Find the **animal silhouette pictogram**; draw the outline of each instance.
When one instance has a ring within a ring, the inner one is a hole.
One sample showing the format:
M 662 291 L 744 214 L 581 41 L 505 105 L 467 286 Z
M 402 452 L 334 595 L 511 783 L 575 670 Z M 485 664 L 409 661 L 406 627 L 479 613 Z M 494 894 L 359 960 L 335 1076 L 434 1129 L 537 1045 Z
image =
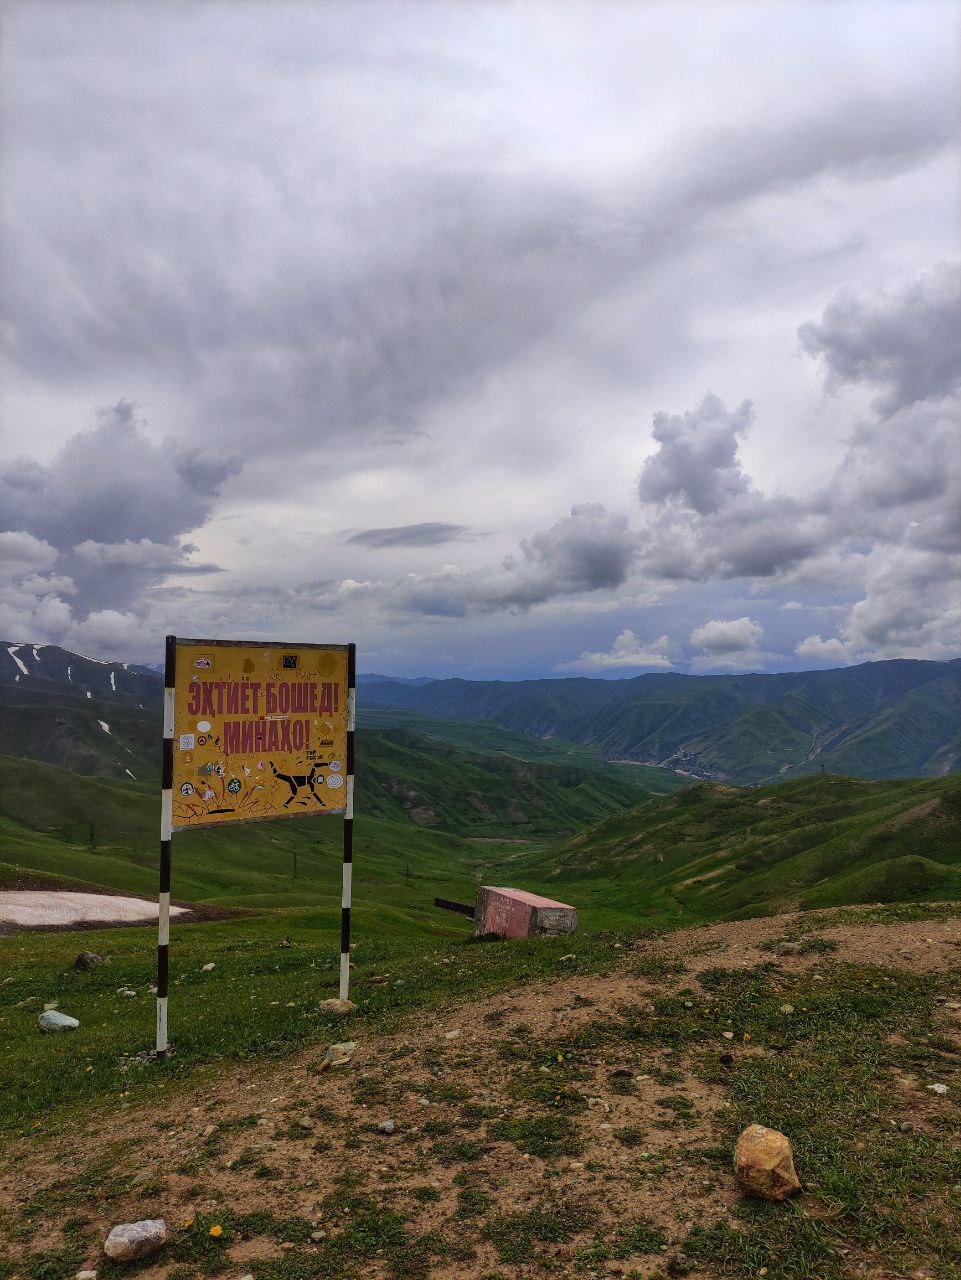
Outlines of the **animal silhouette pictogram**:
M 290 789 L 291 795 L 285 802 L 283 807 L 289 807 L 302 790 L 309 790 L 319 804 L 323 805 L 324 801 L 316 789 L 318 771 L 328 766 L 330 762 L 317 762 L 312 765 L 308 773 L 299 775 L 292 775 L 280 772 L 271 760 L 270 766 L 273 773 L 278 779 L 287 783 Z

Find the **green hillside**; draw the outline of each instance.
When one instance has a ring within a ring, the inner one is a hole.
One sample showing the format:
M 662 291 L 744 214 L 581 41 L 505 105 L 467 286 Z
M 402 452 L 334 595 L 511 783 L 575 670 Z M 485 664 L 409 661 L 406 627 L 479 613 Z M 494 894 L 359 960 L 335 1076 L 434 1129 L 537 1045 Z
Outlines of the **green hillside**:
M 484 756 L 465 752 L 402 729 L 359 734 L 357 756 L 359 804 L 366 813 L 401 820 L 406 817 L 418 825 L 480 835 L 547 835 L 578 830 L 592 821 L 634 804 L 644 791 L 638 782 L 568 765 L 533 763 L 504 756 Z
M 877 901 L 952 899 L 961 898 L 961 779 L 871 782 L 826 775 L 754 790 L 703 783 L 670 797 L 654 798 L 633 810 L 614 816 L 527 862 L 527 875 L 570 901 L 609 904 L 625 915 L 675 923 L 753 915 L 810 907 Z
M 362 734 L 358 756 L 357 886 L 370 888 L 376 898 L 430 916 L 434 896 L 473 898 L 473 887 L 484 868 L 517 851 L 517 839 L 540 844 L 634 803 L 646 793 L 629 782 L 570 767 L 471 755 L 400 730 Z M 152 894 L 156 889 L 159 795 L 157 784 L 84 777 L 42 762 L 0 756 L 0 863 L 127 891 Z M 175 894 L 182 900 L 246 906 L 302 905 L 339 899 L 340 824 L 337 820 L 293 819 L 281 822 L 181 833 L 175 838 Z
M 572 765 L 641 786 L 650 794 L 669 794 L 691 784 L 690 780 L 668 769 L 636 763 L 609 761 L 597 748 L 548 735 L 540 738 L 503 728 L 493 721 L 446 719 L 425 716 L 401 709 L 376 706 L 361 706 L 358 718 L 359 729 L 405 728 L 426 738 L 485 755 L 505 755 L 524 761 Z
M 961 767 L 961 661 L 945 663 L 899 660 L 828 671 L 697 677 L 661 673 L 614 681 L 579 679 L 507 682 L 437 681 L 419 686 L 379 683 L 364 689 L 366 702 L 435 718 L 491 721 L 511 731 L 540 736 L 552 735 L 594 748 L 605 758 L 658 765 L 706 778 L 743 784 L 817 773 L 823 768 L 860 777 L 942 776 Z
M 81 778 L 54 767 L 0 756 L 0 889 L 23 883 L 25 869 L 100 887 L 153 896 L 157 890 L 159 800 L 155 788 L 103 779 Z M 339 820 L 318 818 L 181 833 L 174 838 L 174 899 L 223 906 L 340 908 L 341 825 Z M 365 815 L 355 829 L 355 893 L 359 902 L 373 902 L 430 928 L 446 923 L 433 906 L 433 896 L 472 898 L 483 848 L 454 835 L 421 830 L 407 822 L 392 822 Z

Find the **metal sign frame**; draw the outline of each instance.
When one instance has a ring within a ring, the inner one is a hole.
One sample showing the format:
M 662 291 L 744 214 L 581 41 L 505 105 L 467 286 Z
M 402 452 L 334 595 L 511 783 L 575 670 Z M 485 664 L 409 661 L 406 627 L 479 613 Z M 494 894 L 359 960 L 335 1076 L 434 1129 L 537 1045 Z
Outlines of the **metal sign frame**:
M 168 1051 L 169 940 L 171 891 L 172 837 L 174 831 L 173 820 L 174 737 L 176 702 L 177 648 L 181 645 L 212 647 L 300 650 L 336 650 L 347 654 L 347 685 L 345 781 L 345 803 L 342 810 L 332 811 L 332 816 L 343 814 L 341 933 L 339 992 L 340 999 L 348 999 L 352 884 L 356 706 L 356 644 L 347 645 L 191 639 L 168 635 L 165 642 L 160 844 L 160 867 L 157 969 L 156 1054 L 162 1058 Z M 283 814 L 275 817 L 320 816 L 316 814 Z M 274 815 L 253 819 L 236 821 L 271 821 Z

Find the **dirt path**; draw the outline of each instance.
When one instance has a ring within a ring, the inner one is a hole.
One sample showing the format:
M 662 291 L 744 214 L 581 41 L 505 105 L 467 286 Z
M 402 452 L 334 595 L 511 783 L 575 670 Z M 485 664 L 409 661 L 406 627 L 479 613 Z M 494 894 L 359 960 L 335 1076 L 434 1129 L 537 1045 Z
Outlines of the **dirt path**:
M 695 928 L 624 947 L 623 963 L 610 975 L 566 977 L 523 987 L 441 1013 L 415 1016 L 396 1034 L 366 1039 L 362 1019 L 344 1029 L 358 1044 L 349 1066 L 320 1071 L 325 1046 L 316 1046 L 281 1063 L 233 1066 L 178 1089 L 167 1107 L 121 1105 L 92 1125 L 14 1144 L 0 1165 L 0 1200 L 18 1218 L 33 1201 L 31 1220 L 56 1243 L 58 1221 L 81 1209 L 100 1240 L 114 1222 L 161 1216 L 177 1227 L 200 1214 L 268 1210 L 281 1217 L 307 1219 L 325 1239 L 347 1225 L 357 1210 L 323 1203 L 346 1170 L 369 1192 L 387 1194 L 398 1214 L 415 1217 L 418 1232 L 443 1232 L 464 1210 L 466 1192 L 482 1187 L 489 1216 L 522 1215 L 544 1203 L 601 1205 L 601 1221 L 575 1233 L 577 1250 L 593 1237 L 641 1220 L 658 1233 L 653 1248 L 636 1250 L 622 1265 L 648 1275 L 697 1223 L 727 1222 L 738 1195 L 727 1166 L 690 1160 L 691 1149 L 712 1147 L 717 1119 L 730 1105 L 727 1090 L 692 1075 L 689 1055 L 665 1045 L 622 1042 L 593 1051 L 588 1037 L 573 1069 L 553 1066 L 550 1045 L 632 1010 L 649 1011 L 652 999 L 687 990 L 704 970 L 745 968 L 775 962 L 785 984 L 838 959 L 927 972 L 961 968 L 961 919 L 883 924 L 840 923 L 811 934 L 810 917 L 788 916 Z M 549 1126 L 510 1139 L 497 1127 L 526 1112 L 525 1101 L 536 1088 L 556 1089 L 558 1132 L 570 1128 L 565 1089 L 587 1101 L 575 1118 L 578 1142 L 569 1155 L 550 1141 Z M 524 1267 L 504 1267 L 492 1242 L 481 1239 L 472 1260 L 434 1266 L 436 1280 L 529 1273 Z M 260 1257 L 283 1257 L 283 1244 L 260 1238 L 231 1244 L 229 1255 L 238 1269 Z M 551 1249 L 555 1263 L 574 1262 L 575 1243 Z M 715 1051 L 762 1052 L 718 1038 Z M 140 1274 L 159 1278 L 171 1272 L 169 1260 Z M 392 1137 L 377 1132 L 376 1125 L 389 1117 L 397 1126 Z M 391 1275 L 374 1256 L 364 1274 Z M 832 950 L 805 949 L 804 938 L 815 938 Z M 110 1180 L 99 1187 L 93 1171 L 106 1168 Z M 88 1191 L 70 1191 L 77 1174 Z

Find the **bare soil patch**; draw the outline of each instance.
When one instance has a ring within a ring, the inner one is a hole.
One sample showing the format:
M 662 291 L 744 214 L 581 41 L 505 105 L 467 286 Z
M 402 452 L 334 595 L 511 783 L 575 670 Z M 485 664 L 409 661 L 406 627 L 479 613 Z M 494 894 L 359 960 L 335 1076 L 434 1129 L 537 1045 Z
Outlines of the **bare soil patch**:
M 593 1206 L 594 1218 L 549 1251 L 556 1274 L 590 1274 L 583 1260 L 594 1239 L 611 1238 L 634 1222 L 648 1224 L 653 1244 L 598 1267 L 598 1275 L 642 1274 L 664 1267 L 694 1225 L 731 1224 L 739 1196 L 726 1161 L 712 1156 L 719 1122 L 731 1104 L 727 1088 L 704 1079 L 691 1052 L 661 1043 L 619 1042 L 592 1049 L 592 1025 L 652 1009 L 654 1000 L 688 991 L 702 972 L 777 964 L 787 979 L 826 964 L 824 952 L 776 955 L 767 944 L 797 933 L 801 914 L 706 926 L 625 945 L 622 963 L 608 976 L 563 976 L 413 1019 L 397 1033 L 367 1038 L 362 1018 L 345 1025 L 344 1038 L 358 1041 L 351 1063 L 322 1072 L 323 1044 L 279 1063 L 235 1066 L 168 1089 L 169 1100 L 133 1107 L 122 1099 L 94 1123 L 15 1142 L 0 1163 L 0 1202 L 55 1242 L 64 1216 L 81 1212 L 101 1241 L 113 1223 L 163 1215 L 177 1229 L 200 1214 L 261 1210 L 308 1221 L 325 1239 L 346 1229 L 360 1210 L 335 1188 L 347 1186 L 388 1198 L 393 1210 L 415 1222 L 418 1232 L 451 1233 L 451 1221 L 472 1224 L 470 1204 L 477 1202 L 490 1220 L 518 1220 L 548 1204 Z M 837 945 L 828 958 L 905 970 L 945 971 L 961 967 L 961 921 L 953 918 L 880 924 L 834 923 L 816 935 Z M 480 1237 L 472 1258 L 438 1263 L 429 1273 L 437 1280 L 540 1274 L 534 1262 L 505 1265 L 494 1238 Z M 894 1119 L 927 1134 L 945 1122 L 936 1098 L 903 1072 L 896 1087 L 904 1097 Z M 279 1255 L 285 1246 L 254 1238 L 231 1244 L 229 1257 L 237 1267 Z M 770 1050 L 739 1040 L 735 1045 L 719 1039 L 712 1053 L 770 1054 Z M 110 1197 L 90 1183 L 90 1171 L 110 1167 Z M 580 1037 L 583 1048 L 568 1062 L 552 1046 Z M 362 1273 L 376 1277 L 396 1274 L 375 1254 Z M 159 1280 L 174 1269 L 169 1259 L 138 1273 Z M 683 1274 L 717 1280 L 728 1273 L 701 1267 Z M 377 1133 L 377 1124 L 390 1117 L 397 1127 L 393 1136 Z M 886 1274 L 866 1263 L 861 1276 Z

